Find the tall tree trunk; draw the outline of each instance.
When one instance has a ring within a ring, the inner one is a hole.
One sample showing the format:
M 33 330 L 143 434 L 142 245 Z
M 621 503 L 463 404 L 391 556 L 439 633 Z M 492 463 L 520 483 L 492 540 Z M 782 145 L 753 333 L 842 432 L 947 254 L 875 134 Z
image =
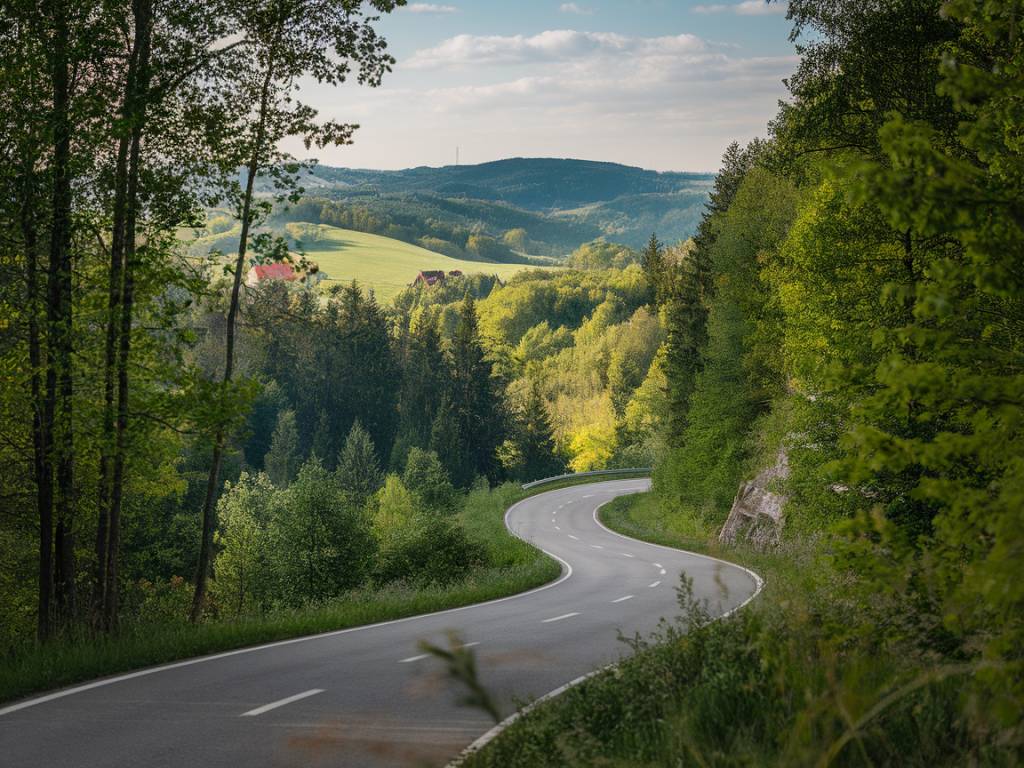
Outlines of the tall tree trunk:
M 150 61 L 152 26 L 152 0 L 136 0 L 133 4 L 136 22 L 136 35 L 138 54 L 138 74 L 133 102 L 133 114 L 128 183 L 124 273 L 121 312 L 120 345 L 118 359 L 118 401 L 114 465 L 109 523 L 106 617 L 107 627 L 116 626 L 118 603 L 118 560 L 120 541 L 120 519 L 123 495 L 127 432 L 129 415 L 129 365 L 134 299 L 134 276 L 136 265 L 139 194 L 139 181 L 141 169 L 141 148 L 150 80 Z
M 93 599 L 95 613 L 100 622 L 104 622 L 108 563 L 109 511 L 111 488 L 111 456 L 115 439 L 115 387 L 118 333 L 123 286 L 124 214 L 127 191 L 127 164 L 129 141 L 124 135 L 119 142 L 114 179 L 115 191 L 112 221 L 112 234 L 110 252 L 108 307 L 104 367 L 104 406 L 98 470 L 98 516 L 96 543 L 96 568 Z M 126 104 L 121 111 L 124 118 L 128 110 Z M 136 57 L 133 50 L 132 63 Z
M 136 262 L 139 180 L 141 168 L 141 147 L 150 80 L 150 62 L 152 27 L 152 0 L 134 0 L 135 38 L 129 80 L 127 84 L 124 111 L 130 126 L 130 145 L 123 212 L 122 245 L 124 254 L 118 322 L 121 328 L 113 334 L 119 338 L 117 361 L 117 410 L 109 511 L 107 517 L 107 540 L 105 548 L 105 572 L 103 580 L 103 624 L 108 629 L 116 628 L 119 602 L 118 579 L 121 511 L 122 507 L 129 412 L 129 365 L 134 298 L 134 273 Z M 111 331 L 108 327 L 108 344 Z
M 225 362 L 222 397 L 227 397 L 228 384 L 232 381 L 234 362 L 235 328 L 239 305 L 241 278 L 247 251 L 247 243 L 252 217 L 252 204 L 255 179 L 260 169 L 260 161 L 265 151 L 267 114 L 274 73 L 274 60 L 272 55 L 268 61 L 261 92 L 258 122 L 251 157 L 247 166 L 247 176 L 242 205 L 240 240 L 235 264 L 232 290 L 227 320 Z M 194 595 L 190 616 L 192 622 L 199 621 L 204 603 L 210 567 L 213 535 L 216 525 L 215 510 L 220 478 L 220 472 L 226 440 L 226 429 L 222 426 L 216 430 L 211 464 L 202 512 L 202 532 Z
M 56 555 L 54 562 L 57 610 L 62 621 L 73 615 L 75 608 L 74 531 L 73 347 L 71 224 L 71 138 L 68 11 L 66 0 L 54 0 L 51 6 L 53 27 L 52 56 L 52 220 L 48 275 L 48 341 L 51 351 L 47 358 L 47 400 L 43 419 L 52 437 L 53 464 L 56 468 Z
M 50 634 L 53 533 L 52 517 L 53 497 L 53 476 L 50 458 L 49 432 L 43 415 L 42 346 L 39 322 L 39 262 L 38 239 L 36 227 L 35 182 L 32 162 L 27 162 L 23 173 L 24 185 L 22 201 L 21 226 L 26 258 L 26 272 L 31 400 L 32 404 L 33 470 L 39 526 L 39 560 L 37 638 L 44 642 Z

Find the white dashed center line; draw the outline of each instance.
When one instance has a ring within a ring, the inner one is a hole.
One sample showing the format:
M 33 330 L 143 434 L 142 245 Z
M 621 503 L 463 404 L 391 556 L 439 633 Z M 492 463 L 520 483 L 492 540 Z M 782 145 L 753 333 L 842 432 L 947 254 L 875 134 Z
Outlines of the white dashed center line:
M 628 595 L 621 597 L 612 601 L 612 603 L 619 603 L 633 598 L 635 596 L 633 595 Z
M 398 663 L 410 663 L 422 660 L 428 658 L 431 654 L 421 654 L 400 660 Z M 460 646 L 460 648 L 471 648 L 480 645 L 480 641 L 472 641 L 474 642 L 465 643 Z
M 410 663 L 425 659 L 429 657 L 429 654 L 422 654 L 410 657 L 400 660 L 399 663 Z
M 635 556 L 633 554 L 625 553 L 618 553 L 625 557 L 632 558 Z
M 601 545 L 591 545 L 592 548 L 597 549 L 603 549 L 603 546 Z
M 579 612 L 573 612 L 542 620 L 542 623 L 550 623 L 555 622 L 569 618 L 579 615 Z
M 574 540 L 579 540 L 577 536 L 569 534 L 569 538 L 573 539 Z
M 560 531 L 561 530 L 559 526 L 556 525 L 555 528 L 556 531 Z
M 270 703 L 243 713 L 240 717 L 251 717 L 260 715 L 272 710 L 286 705 L 318 694 L 324 692 L 323 689 L 312 689 L 271 703 Z
M 661 582 L 660 580 L 654 582 L 649 585 L 649 588 L 653 588 L 659 586 Z

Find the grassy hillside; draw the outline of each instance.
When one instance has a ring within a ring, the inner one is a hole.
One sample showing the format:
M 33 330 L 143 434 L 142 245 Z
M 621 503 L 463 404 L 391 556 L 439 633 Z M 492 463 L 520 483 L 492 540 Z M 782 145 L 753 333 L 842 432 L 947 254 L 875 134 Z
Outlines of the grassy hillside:
M 526 269 L 537 269 L 525 264 L 504 264 L 456 259 L 404 242 L 385 237 L 322 225 L 303 223 L 289 223 L 286 227 L 289 234 L 301 243 L 309 257 L 318 263 L 329 279 L 325 284 L 350 282 L 354 280 L 373 289 L 380 300 L 385 302 L 411 283 L 420 270 L 460 270 L 466 273 L 497 274 L 503 281 Z

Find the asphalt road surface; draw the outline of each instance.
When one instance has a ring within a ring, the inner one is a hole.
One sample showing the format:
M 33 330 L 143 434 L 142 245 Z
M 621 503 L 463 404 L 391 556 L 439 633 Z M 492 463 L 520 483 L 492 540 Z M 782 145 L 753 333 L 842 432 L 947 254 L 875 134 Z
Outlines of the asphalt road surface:
M 459 705 L 460 689 L 444 677 L 442 662 L 419 651 L 421 639 L 444 645 L 449 629 L 474 648 L 483 681 L 510 714 L 518 703 L 544 694 L 629 652 L 618 636 L 653 631 L 660 618 L 678 615 L 676 588 L 684 571 L 693 581 L 695 594 L 719 614 L 733 610 L 757 592 L 756 578 L 746 570 L 713 559 L 647 544 L 612 533 L 597 522 L 596 509 L 615 496 L 647 490 L 648 480 L 621 480 L 568 487 L 532 496 L 509 509 L 505 523 L 515 533 L 562 561 L 562 577 L 551 584 L 513 597 L 454 610 L 203 657 L 70 688 L 0 708 L 0 764 L 6 768 L 72 768 L 180 766 L 250 768 L 265 766 L 424 766 L 442 765 L 494 725 L 483 713 Z

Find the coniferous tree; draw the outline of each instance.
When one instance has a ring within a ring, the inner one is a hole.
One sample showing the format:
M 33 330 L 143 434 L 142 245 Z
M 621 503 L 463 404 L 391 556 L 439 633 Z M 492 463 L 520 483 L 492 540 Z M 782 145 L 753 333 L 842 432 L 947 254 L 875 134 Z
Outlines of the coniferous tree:
M 268 476 L 275 485 L 280 488 L 286 488 L 295 478 L 299 465 L 299 442 L 294 410 L 288 409 L 279 413 L 276 426 L 271 441 L 271 447 L 264 460 L 264 466 Z
M 712 251 L 717 235 L 716 222 L 728 209 L 748 171 L 766 154 L 767 146 L 764 142 L 756 140 L 744 147 L 735 142 L 728 147 L 722 159 L 722 167 L 716 178 L 705 213 L 691 244 L 675 248 L 663 258 L 662 299 L 667 336 L 664 369 L 668 387 L 669 423 L 669 444 L 679 445 L 687 425 L 690 402 L 702 364 L 702 353 L 707 341 L 708 309 L 714 289 Z
M 254 402 L 246 423 L 246 432 L 248 436 L 243 445 L 243 454 L 247 465 L 256 470 L 262 470 L 265 457 L 270 450 L 272 437 L 278 416 L 288 405 L 277 382 L 272 380 L 262 387 L 259 395 Z
M 681 250 L 679 257 L 670 267 L 669 288 L 664 310 L 666 331 L 664 370 L 667 378 L 670 425 L 670 437 L 675 443 L 681 438 L 687 425 L 690 402 L 701 367 L 701 355 L 707 339 L 707 311 L 699 266 L 691 250 Z
M 496 479 L 499 469 L 496 451 L 504 436 L 504 415 L 501 401 L 492 378 L 492 365 L 486 358 L 479 336 L 475 302 L 470 294 L 464 300 L 460 318 L 452 345 L 452 407 L 460 443 L 464 454 L 453 477 L 457 485 L 468 486 L 477 474 Z
M 442 399 L 431 427 L 430 450 L 439 456 L 449 475 L 458 484 L 464 476 L 472 476 L 472 471 L 467 465 L 467 453 L 458 422 L 458 417 L 450 396 L 446 395 Z
M 335 476 L 341 490 L 350 494 L 357 505 L 361 507 L 383 484 L 383 475 L 373 443 L 372 438 L 357 419 L 353 424 L 338 458 Z
M 431 509 L 446 513 L 453 513 L 456 508 L 456 491 L 452 485 L 447 472 L 436 453 L 415 447 L 410 450 L 402 480 L 406 487 L 418 495 Z
M 312 438 L 310 450 L 310 455 L 318 457 L 327 469 L 332 469 L 333 461 L 333 452 L 331 449 L 331 438 L 329 422 L 326 410 L 320 409 L 319 416 Z
M 664 284 L 666 277 L 665 273 L 666 265 L 663 245 L 657 238 L 656 234 L 652 234 L 648 243 L 641 254 L 641 265 L 652 291 L 654 305 L 660 305 L 664 299 L 665 288 Z
M 440 337 L 436 312 L 427 309 L 420 314 L 410 329 L 404 358 L 402 386 L 399 402 L 399 419 L 398 442 L 407 452 L 410 447 L 427 447 L 430 443 L 432 428 L 440 405 L 445 396 L 450 376 Z
M 557 475 L 565 472 L 565 463 L 557 454 L 554 437 L 554 431 L 544 398 L 540 389 L 540 383 L 535 379 L 530 382 L 530 392 L 519 419 L 520 450 L 523 480 L 533 480 Z
M 384 313 L 372 294 L 353 283 L 335 290 L 324 312 L 316 321 L 314 359 L 315 371 L 311 377 L 296 376 L 293 385 L 310 413 L 326 411 L 327 429 L 332 446 L 341 446 L 357 417 L 375 445 L 386 451 L 393 443 L 397 421 L 397 403 L 401 371 L 393 350 Z

